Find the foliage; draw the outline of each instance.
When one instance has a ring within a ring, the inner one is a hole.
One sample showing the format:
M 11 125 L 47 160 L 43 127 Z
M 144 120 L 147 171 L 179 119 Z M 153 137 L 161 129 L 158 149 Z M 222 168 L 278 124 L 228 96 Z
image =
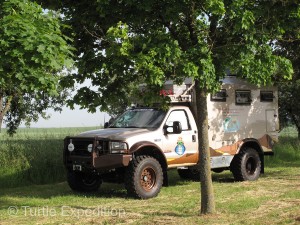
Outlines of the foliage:
M 129 1 L 75 1 L 65 1 L 56 5 L 63 13 L 68 24 L 72 26 L 75 33 L 75 45 L 77 49 L 77 54 L 76 58 L 79 71 L 70 78 L 82 83 L 85 79 L 91 79 L 92 85 L 98 87 L 96 91 L 88 87 L 82 88 L 74 98 L 74 102 L 94 112 L 99 105 L 104 112 L 117 106 L 132 102 L 126 96 L 137 96 L 133 90 L 137 84 L 144 83 L 161 88 L 165 80 L 172 79 L 180 83 L 184 77 L 192 77 L 200 80 L 201 87 L 205 87 L 209 92 L 218 88 L 218 82 L 225 74 L 226 69 L 244 77 L 259 85 L 270 83 L 275 75 L 289 77 L 292 72 L 291 64 L 283 57 L 274 55 L 272 50 L 277 39 L 285 29 L 280 21 L 286 21 L 296 4 L 277 1 L 205 1 L 201 2 L 187 1 L 143 1 Z M 154 88 L 158 94 L 159 88 Z M 72 80 L 65 83 L 72 84 Z
M 72 41 L 62 34 L 58 16 L 50 11 L 44 12 L 40 6 L 28 0 L 21 1 L 17 0 L 7 0 L 0 3 L 0 72 L 0 128 L 4 117 L 10 133 L 14 133 L 22 120 L 26 120 L 28 122 L 37 120 L 38 115 L 45 117 L 44 110 L 51 106 L 56 105 L 61 102 L 65 95 L 59 87 L 59 79 L 62 73 L 58 73 L 66 66 L 71 66 L 71 48 L 67 42 Z
M 294 69 L 294 73 L 293 77 L 291 81 L 286 82 L 278 81 L 279 90 L 280 118 L 281 124 L 283 127 L 288 126 L 292 123 L 297 127 L 298 133 L 298 138 L 300 139 L 300 81 L 300 28 L 300 20 L 299 22 L 300 11 L 299 6 L 298 8 L 294 8 L 289 17 L 284 22 L 288 24 L 288 28 L 279 40 L 278 39 L 276 53 L 289 59 L 292 63 Z

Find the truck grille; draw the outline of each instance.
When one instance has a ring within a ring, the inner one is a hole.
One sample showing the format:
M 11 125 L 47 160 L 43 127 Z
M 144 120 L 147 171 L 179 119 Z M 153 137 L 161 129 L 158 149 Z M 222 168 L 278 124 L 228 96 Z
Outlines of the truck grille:
M 93 140 L 84 140 L 76 139 L 72 139 L 72 143 L 74 144 L 74 151 L 70 153 L 70 155 L 87 156 L 91 156 L 91 154 L 88 150 L 88 145 L 93 144 Z
M 71 152 L 70 153 L 67 149 L 66 151 L 69 152 L 69 155 L 78 156 L 90 156 L 93 154 L 88 151 L 88 146 L 92 144 L 93 146 L 93 151 L 95 151 L 97 155 L 101 155 L 108 154 L 109 152 L 109 142 L 106 140 L 96 140 L 95 142 L 95 139 L 83 139 L 77 138 L 79 139 L 73 138 L 75 139 L 71 138 L 69 140 L 68 138 L 66 145 L 66 150 L 68 147 L 68 145 L 71 141 L 74 146 L 74 150 Z
M 109 152 L 109 143 L 108 141 L 100 140 L 95 143 L 97 143 L 96 150 L 95 150 L 98 155 L 102 155 L 110 153 Z

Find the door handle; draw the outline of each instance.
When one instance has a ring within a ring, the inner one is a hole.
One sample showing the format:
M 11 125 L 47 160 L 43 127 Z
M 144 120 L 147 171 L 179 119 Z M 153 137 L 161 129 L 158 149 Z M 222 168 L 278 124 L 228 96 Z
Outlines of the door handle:
M 192 141 L 195 142 L 196 142 L 196 135 L 192 135 Z

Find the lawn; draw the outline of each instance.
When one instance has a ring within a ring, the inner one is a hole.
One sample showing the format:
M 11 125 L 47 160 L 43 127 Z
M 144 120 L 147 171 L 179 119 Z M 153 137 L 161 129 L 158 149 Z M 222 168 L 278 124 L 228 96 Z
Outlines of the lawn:
M 217 213 L 213 215 L 199 216 L 200 204 L 200 183 L 180 179 L 175 169 L 169 172 L 169 187 L 163 187 L 158 197 L 147 200 L 139 200 L 128 198 L 122 184 L 103 184 L 97 193 L 88 195 L 73 193 L 65 182 L 65 175 L 61 159 L 63 137 L 69 135 L 83 131 L 83 129 L 43 129 L 31 130 L 23 129 L 13 139 L 9 138 L 4 134 L 0 134 L 0 167 L 2 171 L 0 175 L 0 224 L 151 224 L 300 224 L 300 142 L 293 136 L 283 133 L 280 143 L 274 149 L 276 156 L 266 158 L 266 171 L 256 182 L 234 182 L 231 172 L 213 173 L 213 183 L 216 203 Z

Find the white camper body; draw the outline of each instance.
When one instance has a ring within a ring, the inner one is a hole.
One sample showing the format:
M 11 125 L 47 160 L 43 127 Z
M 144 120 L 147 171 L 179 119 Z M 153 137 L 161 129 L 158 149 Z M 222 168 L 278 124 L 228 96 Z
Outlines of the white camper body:
M 238 150 L 238 143 L 248 139 L 255 139 L 260 143 L 265 153 L 272 152 L 272 141 L 277 141 L 278 139 L 279 124 L 278 117 L 278 93 L 276 87 L 258 87 L 235 77 L 228 77 L 223 80 L 222 89 L 216 95 L 208 96 L 208 118 L 210 127 L 209 132 L 210 147 L 214 149 L 222 149 L 227 146 L 231 148 L 225 152 Z M 266 138 L 267 135 L 270 139 Z
M 223 168 L 229 168 L 234 156 L 239 153 L 241 147 L 247 145 L 259 151 L 262 162 L 263 160 L 263 155 L 273 155 L 272 146 L 278 139 L 279 124 L 278 117 L 278 92 L 276 87 L 272 86 L 258 87 L 234 76 L 227 76 L 222 81 L 221 90 L 214 94 L 209 94 L 207 98 L 208 119 L 209 131 L 209 140 L 211 159 L 211 165 L 212 169 Z M 190 102 L 191 110 L 196 113 L 195 99 L 196 97 L 193 88 L 192 79 L 186 79 L 183 85 L 176 85 L 169 81 L 165 84 L 166 93 L 172 93 L 170 96 L 172 102 L 179 104 L 185 102 Z M 169 167 L 178 166 L 182 160 L 177 159 L 175 160 L 167 155 Z M 198 149 L 193 152 L 198 156 Z M 192 158 L 191 151 L 189 158 Z M 172 165 L 174 160 L 176 163 Z M 193 157 L 194 159 L 199 157 Z

